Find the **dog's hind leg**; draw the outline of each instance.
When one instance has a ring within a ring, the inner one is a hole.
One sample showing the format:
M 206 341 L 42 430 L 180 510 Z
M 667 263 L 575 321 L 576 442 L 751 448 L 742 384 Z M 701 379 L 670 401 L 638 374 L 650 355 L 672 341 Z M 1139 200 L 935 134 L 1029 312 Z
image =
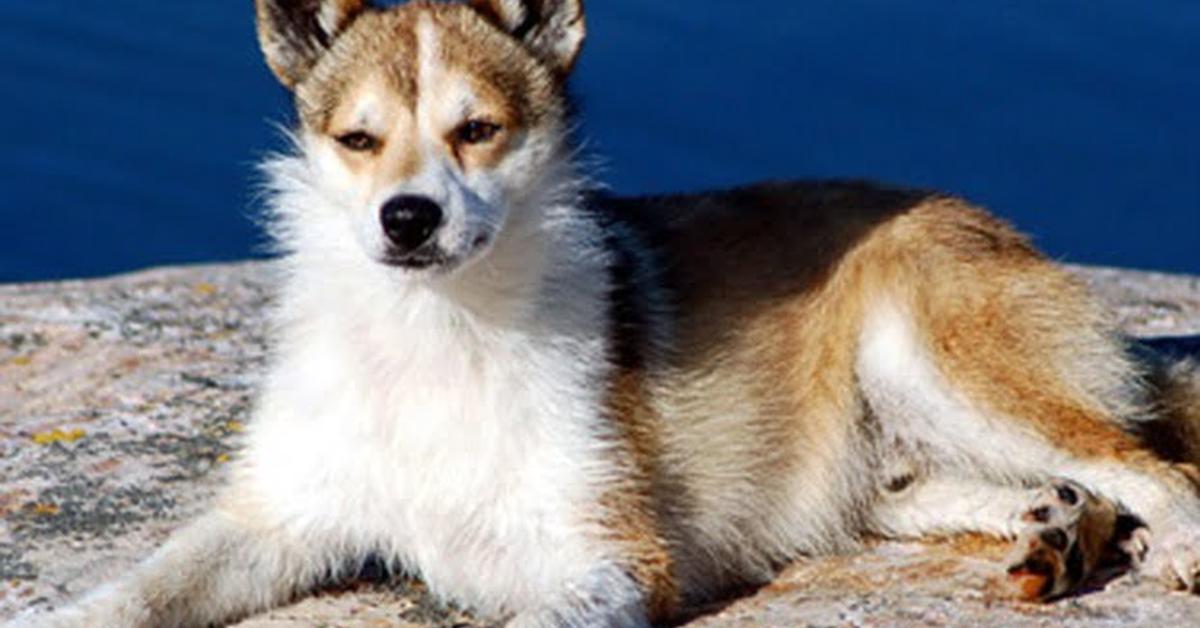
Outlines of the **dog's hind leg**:
M 854 256 L 860 276 L 862 315 L 855 370 L 861 394 L 878 423 L 883 443 L 898 442 L 931 469 L 1014 486 L 1037 485 L 1055 477 L 1068 478 L 1125 507 L 1146 523 L 1152 539 L 1142 572 L 1191 589 L 1200 574 L 1200 498 L 1195 467 L 1160 459 L 1138 435 L 1139 422 L 1150 416 L 1151 403 L 1142 380 L 1106 314 L 1079 281 L 1038 255 L 1025 239 L 993 219 L 954 200 L 943 199 L 922 205 L 881 229 Z
M 101 626 L 113 628 L 136 627 L 221 625 L 285 601 L 297 593 L 311 587 L 328 572 L 329 563 L 320 559 L 316 546 L 265 522 L 247 518 L 244 511 L 218 509 L 204 516 L 174 534 L 162 548 L 124 577 L 89 594 L 68 606 L 48 615 L 36 615 L 18 619 L 15 626 L 79 628 Z
M 924 457 L 924 463 L 935 470 L 1012 486 L 1034 486 L 1056 477 L 1069 478 L 1101 496 L 1119 503 L 1145 522 L 1153 538 L 1142 570 L 1174 584 L 1192 588 L 1200 571 L 1200 503 L 1191 468 L 1158 459 L 1137 437 L 1133 428 L 1140 415 L 1137 375 L 1081 288 L 1046 263 L 1030 256 L 1005 272 L 1001 264 L 976 269 L 947 264 L 958 276 L 909 275 L 907 290 L 892 289 L 892 295 L 872 300 L 863 324 L 856 369 L 861 391 L 878 422 L 885 442 L 899 442 Z

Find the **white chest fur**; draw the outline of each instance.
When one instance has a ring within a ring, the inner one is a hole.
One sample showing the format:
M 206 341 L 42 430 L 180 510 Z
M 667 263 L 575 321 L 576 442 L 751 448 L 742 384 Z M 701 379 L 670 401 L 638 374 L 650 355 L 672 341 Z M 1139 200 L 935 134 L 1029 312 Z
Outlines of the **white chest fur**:
M 503 330 L 479 325 L 426 294 L 412 294 L 402 307 L 363 307 L 363 303 L 289 302 L 288 307 L 313 307 L 285 331 L 284 344 L 251 432 L 245 476 L 273 516 L 305 538 L 354 551 L 380 550 L 391 553 L 419 572 L 434 591 L 487 609 L 529 603 L 578 574 L 573 571 L 597 558 L 595 544 L 589 541 L 587 509 L 609 471 L 603 445 L 603 325 L 550 325 L 537 321 Z

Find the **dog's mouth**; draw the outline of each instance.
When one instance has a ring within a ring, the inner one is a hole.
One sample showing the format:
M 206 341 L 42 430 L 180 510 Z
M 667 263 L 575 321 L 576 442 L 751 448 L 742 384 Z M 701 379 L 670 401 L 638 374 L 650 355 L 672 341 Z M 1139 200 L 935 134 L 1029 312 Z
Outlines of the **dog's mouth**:
M 402 253 L 392 250 L 386 251 L 378 260 L 381 264 L 411 272 L 426 272 L 436 274 L 448 273 L 456 269 L 469 260 L 475 257 L 490 244 L 491 238 L 485 235 L 478 235 L 472 240 L 470 245 L 465 252 L 458 254 L 451 253 L 436 245 L 421 248 L 412 252 Z
M 401 255 L 393 252 L 385 253 L 378 261 L 388 266 L 409 270 L 423 270 L 448 264 L 452 259 L 442 251 L 438 250 L 427 252 L 419 252 Z

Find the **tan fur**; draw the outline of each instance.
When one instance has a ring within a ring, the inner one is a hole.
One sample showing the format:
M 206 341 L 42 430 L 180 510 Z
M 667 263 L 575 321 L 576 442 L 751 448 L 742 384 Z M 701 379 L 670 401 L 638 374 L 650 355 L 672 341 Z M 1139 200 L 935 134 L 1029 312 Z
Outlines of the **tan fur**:
M 424 163 L 418 145 L 409 139 L 416 136 L 416 121 L 409 108 L 402 105 L 405 101 L 403 90 L 394 88 L 389 80 L 374 75 L 360 83 L 344 102 L 334 107 L 328 122 L 328 135 L 335 138 L 357 131 L 370 131 L 383 139 L 383 145 L 377 150 L 365 152 L 354 152 L 339 146 L 339 150 L 349 169 L 357 175 L 385 187 L 389 182 L 415 176 Z M 363 97 L 378 103 L 377 120 L 364 121 L 352 105 Z M 373 126 L 382 130 L 376 132 Z
M 642 372 L 629 368 L 615 378 L 610 392 L 609 407 L 620 428 L 619 452 L 625 457 L 624 464 L 630 471 L 623 480 L 612 485 L 602 499 L 602 516 L 598 522 L 610 532 L 610 538 L 625 548 L 630 560 L 628 568 L 647 596 L 651 621 L 663 621 L 674 615 L 680 608 L 681 599 L 668 539 L 659 515 L 659 507 L 664 497 L 655 491 L 655 478 L 662 446 L 660 428 L 646 397 Z

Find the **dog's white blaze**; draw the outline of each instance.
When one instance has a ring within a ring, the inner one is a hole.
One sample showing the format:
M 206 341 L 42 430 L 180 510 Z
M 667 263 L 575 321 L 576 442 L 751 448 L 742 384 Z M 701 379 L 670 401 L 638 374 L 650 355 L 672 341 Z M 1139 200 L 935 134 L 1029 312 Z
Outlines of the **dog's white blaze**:
M 417 101 L 415 105 L 418 127 L 419 140 L 427 157 L 442 158 L 440 147 L 444 133 L 463 116 L 464 107 L 471 99 L 470 88 L 443 65 L 438 32 L 433 22 L 426 16 L 422 16 L 416 27 L 418 57 L 417 70 Z
M 418 93 L 422 100 L 428 101 L 428 92 L 434 85 L 437 78 L 441 73 L 440 49 L 437 31 L 431 19 L 427 16 L 421 16 L 416 27 L 416 32 L 418 59 L 417 87 Z M 419 113 L 422 109 L 419 101 L 417 107 Z

